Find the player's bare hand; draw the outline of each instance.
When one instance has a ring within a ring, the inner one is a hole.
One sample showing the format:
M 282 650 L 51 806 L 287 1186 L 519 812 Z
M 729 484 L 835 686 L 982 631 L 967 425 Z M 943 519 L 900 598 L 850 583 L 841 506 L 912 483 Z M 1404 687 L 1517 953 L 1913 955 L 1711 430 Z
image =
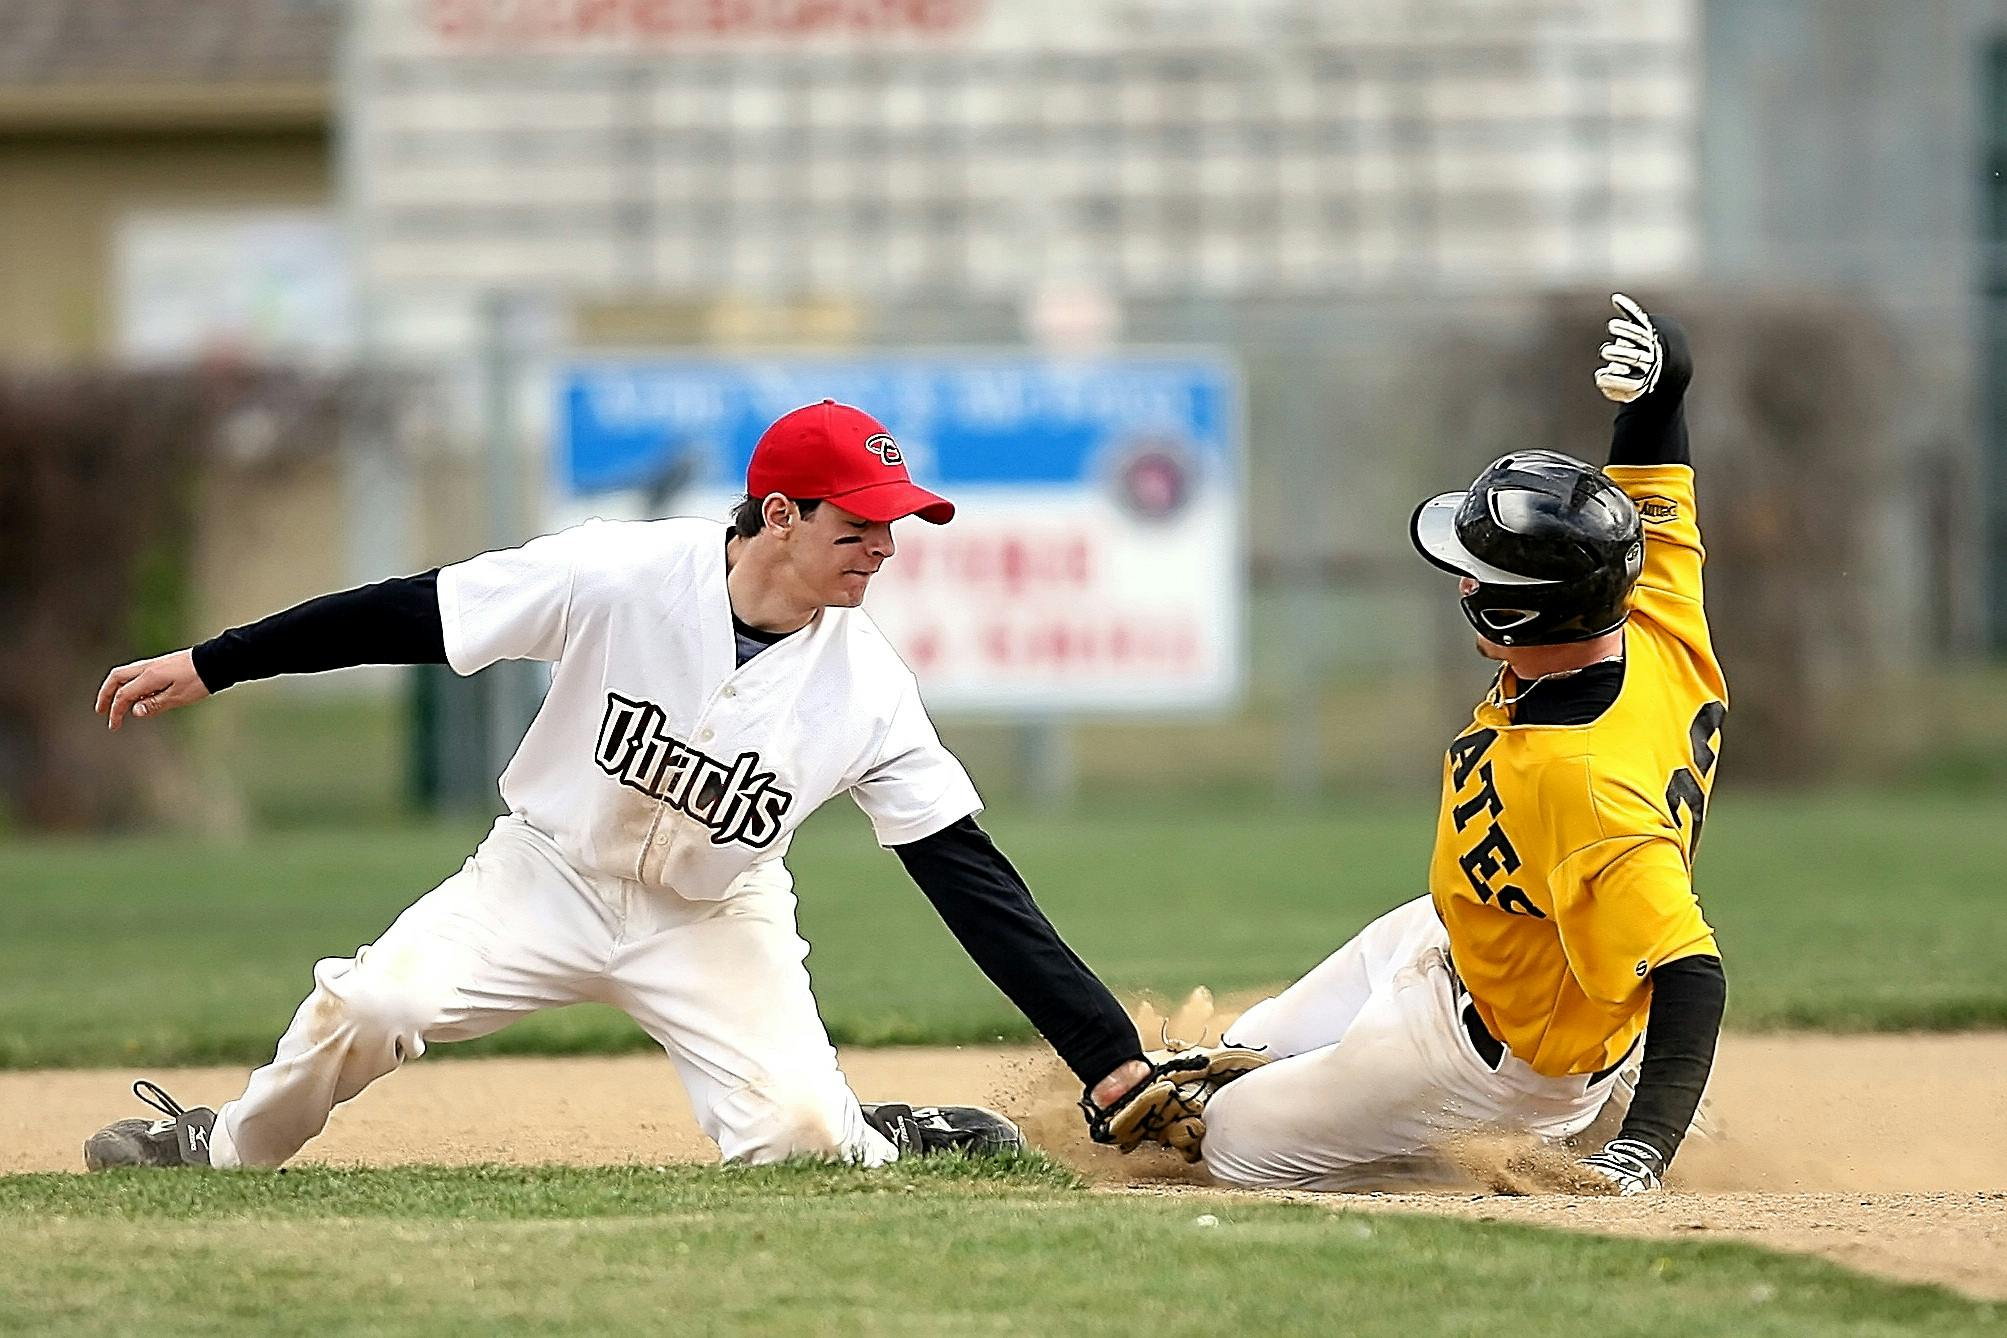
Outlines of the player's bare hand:
M 118 730 L 129 715 L 147 718 L 196 702 L 211 694 L 195 670 L 191 650 L 186 649 L 120 666 L 111 670 L 96 696 L 96 712 L 107 717 L 109 729 Z
M 1151 1068 L 1143 1059 L 1129 1060 L 1107 1075 L 1090 1090 L 1091 1099 L 1103 1109 L 1110 1108 L 1150 1076 Z

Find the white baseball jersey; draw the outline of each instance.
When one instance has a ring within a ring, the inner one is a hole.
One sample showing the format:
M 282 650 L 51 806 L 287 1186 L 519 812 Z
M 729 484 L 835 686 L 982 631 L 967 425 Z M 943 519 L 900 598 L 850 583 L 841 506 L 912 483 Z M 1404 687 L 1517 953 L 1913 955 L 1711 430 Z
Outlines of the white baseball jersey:
M 504 658 L 556 662 L 550 692 L 500 781 L 509 810 L 548 835 L 579 868 L 668 888 L 692 900 L 723 900 L 750 866 L 781 856 L 800 822 L 832 795 L 847 789 L 870 818 L 880 844 L 891 846 L 923 839 L 982 807 L 964 767 L 941 744 L 920 700 L 914 676 L 862 609 L 824 608 L 809 625 L 738 667 L 726 578 L 726 528 L 701 518 L 634 522 L 594 522 L 443 568 L 437 577 L 447 660 L 463 676 Z

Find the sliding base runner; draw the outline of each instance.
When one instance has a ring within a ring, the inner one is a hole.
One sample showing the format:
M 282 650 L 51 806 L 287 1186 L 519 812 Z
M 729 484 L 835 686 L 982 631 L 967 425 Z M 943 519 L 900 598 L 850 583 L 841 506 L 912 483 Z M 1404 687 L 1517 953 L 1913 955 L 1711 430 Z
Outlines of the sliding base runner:
M 1716 768 L 1727 697 L 1702 605 L 1702 553 L 1682 403 L 1692 367 L 1682 331 L 1621 296 L 1594 380 L 1618 408 L 1607 470 L 1546 450 L 1519 450 L 1491 464 L 1470 487 L 1424 501 L 1412 517 L 1412 540 L 1427 560 L 1458 578 L 1461 608 L 1499 676 L 1444 756 L 1442 800 L 1426 895 L 1385 913 L 1280 995 L 1255 1004 L 1226 1032 L 1225 1043 L 1269 1058 L 1230 1085 L 1190 1088 L 1171 1145 L 1196 1151 L 1215 1178 L 1235 1185 L 1355 1190 L 1455 1175 L 1447 1159 L 1459 1137 L 1484 1129 L 1571 1140 L 1636 1081 L 1617 1137 L 1577 1162 L 1578 1189 L 1630 1194 L 1656 1189 L 1694 1120 L 1712 1062 L 1726 991 L 1719 953 L 1690 878 Z

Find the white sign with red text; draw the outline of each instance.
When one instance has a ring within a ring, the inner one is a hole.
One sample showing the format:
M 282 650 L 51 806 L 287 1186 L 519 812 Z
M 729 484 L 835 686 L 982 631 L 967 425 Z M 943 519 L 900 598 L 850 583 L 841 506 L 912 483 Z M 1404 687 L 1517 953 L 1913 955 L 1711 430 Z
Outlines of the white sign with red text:
M 864 409 L 888 424 L 917 481 L 954 500 L 959 514 L 945 527 L 908 519 L 894 530 L 898 552 L 873 585 L 866 606 L 918 674 L 930 708 L 967 713 L 1028 714 L 1158 712 L 1225 709 L 1241 696 L 1245 660 L 1240 415 L 1237 379 L 1222 361 L 1208 356 L 1158 352 L 1053 360 L 1018 353 L 665 361 L 624 357 L 574 362 L 561 370 L 557 397 L 559 522 L 597 515 L 727 514 L 736 499 L 753 444 L 766 424 L 788 409 L 828 396 Z
M 895 537 L 900 550 L 870 595 L 867 608 L 920 676 L 930 704 L 957 709 L 1127 711 L 1221 706 L 1236 699 L 1240 685 L 1241 564 L 1234 501 L 1222 492 L 1192 501 L 1173 519 L 1146 520 L 1085 489 L 1066 497 L 966 487 L 958 491 L 958 519 L 946 527 L 904 524 Z

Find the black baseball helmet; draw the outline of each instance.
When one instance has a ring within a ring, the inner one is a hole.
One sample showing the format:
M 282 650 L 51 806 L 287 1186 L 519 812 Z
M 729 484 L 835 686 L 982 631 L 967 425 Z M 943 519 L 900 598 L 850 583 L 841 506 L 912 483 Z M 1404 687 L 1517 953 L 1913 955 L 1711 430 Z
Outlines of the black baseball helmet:
M 1477 588 L 1460 601 L 1467 619 L 1485 639 L 1507 646 L 1549 645 L 1587 640 L 1620 627 L 1626 619 L 1628 598 L 1643 566 L 1642 521 L 1633 501 L 1600 469 L 1555 451 L 1532 450 L 1508 454 L 1489 465 L 1467 490 L 1442 494 L 1424 501 L 1413 514 L 1410 531 L 1415 546 L 1432 565 L 1477 582 Z

